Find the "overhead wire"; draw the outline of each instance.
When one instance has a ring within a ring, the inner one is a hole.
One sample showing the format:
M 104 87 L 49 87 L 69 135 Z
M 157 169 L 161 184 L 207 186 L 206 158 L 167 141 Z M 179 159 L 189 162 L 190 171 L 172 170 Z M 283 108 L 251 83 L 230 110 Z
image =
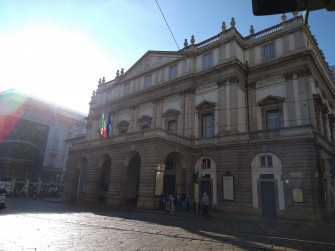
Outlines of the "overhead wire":
M 181 54 L 190 75 L 191 76 L 192 74 L 184 55 L 183 55 L 170 26 L 157 0 L 155 0 L 156 3 L 165 22 L 176 45 L 178 50 Z M 213 127 L 222 128 L 229 126 L 232 127 L 241 126 L 245 126 L 248 124 L 244 123 L 230 124 L 221 125 L 221 123 L 217 122 L 216 117 L 213 113 L 212 117 L 215 123 Z M 248 107 L 246 106 L 228 107 L 230 108 L 217 108 L 212 111 L 219 112 L 229 110 L 234 112 L 233 110 L 245 109 Z M 308 117 L 310 118 L 301 118 L 281 120 L 282 123 L 296 121 L 314 120 L 318 118 Z M 251 89 L 256 89 L 267 88 L 270 86 L 279 85 L 287 81 L 281 81 L 279 82 L 269 83 L 265 86 L 260 86 Z M 287 104 L 292 103 L 313 101 L 313 98 L 309 99 L 288 101 L 283 101 L 283 104 Z M 197 91 L 200 95 L 203 101 L 206 101 L 204 97 L 204 92 L 208 93 L 207 91 L 202 92 L 200 88 L 197 88 Z M 180 115 L 187 116 L 190 114 L 193 115 L 197 114 L 199 112 L 194 112 L 184 113 L 180 113 Z M 152 118 L 157 119 L 161 119 L 166 117 L 162 115 L 160 116 L 152 116 Z M 219 90 L 218 85 L 217 87 L 210 89 L 208 92 L 213 92 L 215 90 Z M 249 123 L 254 126 L 255 125 L 263 124 L 263 122 Z M 259 105 L 255 104 L 253 105 L 249 105 L 249 108 L 259 107 Z M 138 121 L 138 119 L 128 119 L 127 121 L 131 122 Z M 197 127 L 192 128 L 188 127 L 183 130 L 198 129 Z M 224 85 L 231 85 L 236 83 L 227 82 L 229 83 Z M 182 129 L 178 129 L 179 132 Z M 335 99 L 334 97 L 330 97 L 331 98 Z M 179 99 L 175 99 L 176 101 Z M 205 87 L 207 86 L 202 86 Z

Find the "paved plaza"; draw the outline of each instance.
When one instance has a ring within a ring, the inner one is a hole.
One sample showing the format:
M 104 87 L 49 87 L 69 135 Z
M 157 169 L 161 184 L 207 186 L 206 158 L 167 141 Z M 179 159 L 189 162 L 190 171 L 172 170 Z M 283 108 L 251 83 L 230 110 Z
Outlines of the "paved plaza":
M 335 250 L 335 223 L 310 222 L 232 215 L 222 215 L 210 218 L 181 213 L 168 213 L 151 210 L 141 210 L 113 207 L 102 205 L 88 205 L 68 204 L 47 201 L 9 198 L 5 209 L 0 210 L 0 223 L 2 232 L 0 236 L 0 250 L 274 250 Z

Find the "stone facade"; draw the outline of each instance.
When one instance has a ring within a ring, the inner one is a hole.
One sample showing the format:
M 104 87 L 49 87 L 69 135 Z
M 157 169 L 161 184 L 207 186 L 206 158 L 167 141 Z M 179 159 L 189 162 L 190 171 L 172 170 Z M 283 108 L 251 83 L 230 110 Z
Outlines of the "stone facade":
M 229 29 L 223 22 L 221 33 L 196 45 L 194 35 L 189 46 L 186 38 L 183 50 L 174 52 L 158 51 L 149 51 L 126 72 L 122 69 L 112 81 L 100 80 L 97 90 L 92 93 L 85 141 L 72 145 L 63 199 L 67 201 L 80 200 L 89 203 L 103 202 L 108 204 L 135 206 L 141 208 L 158 208 L 158 196 L 163 192 L 190 192 L 195 200 L 205 191 L 210 195 L 211 209 L 235 213 L 293 218 L 323 219 L 334 217 L 334 113 L 335 81 L 314 38 L 300 16 L 294 18 L 257 33 L 252 26 L 248 37 L 243 37 L 236 29 L 234 19 Z M 100 123 L 103 112 L 106 120 L 110 110 L 112 128 L 108 138 L 100 137 Z M 199 172 L 199 184 L 193 183 L 192 178 L 195 172 Z
M 0 93 L 0 176 L 2 181 L 11 182 L 11 190 L 24 191 L 27 193 L 33 189 L 33 186 L 37 186 L 38 192 L 47 194 L 52 191 L 56 192 L 59 188 L 61 180 L 64 175 L 67 162 L 69 145 L 65 145 L 65 140 L 73 137 L 78 134 L 84 134 L 86 123 L 85 115 L 80 113 L 57 105 L 14 90 L 9 90 Z

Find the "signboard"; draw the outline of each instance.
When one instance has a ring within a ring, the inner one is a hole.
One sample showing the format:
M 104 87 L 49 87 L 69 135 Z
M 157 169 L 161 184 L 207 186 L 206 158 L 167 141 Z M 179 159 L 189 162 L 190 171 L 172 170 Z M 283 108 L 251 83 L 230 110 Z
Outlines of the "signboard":
M 302 203 L 303 201 L 303 190 L 300 188 L 294 188 L 293 191 L 293 202 Z

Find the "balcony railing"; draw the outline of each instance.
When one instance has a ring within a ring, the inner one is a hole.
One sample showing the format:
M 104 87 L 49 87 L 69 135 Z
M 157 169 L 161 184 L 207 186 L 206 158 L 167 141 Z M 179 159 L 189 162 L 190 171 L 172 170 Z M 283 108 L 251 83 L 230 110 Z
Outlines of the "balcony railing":
M 197 47 L 199 49 L 206 46 L 214 43 L 219 41 L 220 39 L 220 37 L 221 36 L 217 35 L 198 44 Z
M 283 28 L 282 24 L 279 24 L 279 25 L 269 28 L 260 32 L 254 34 L 252 37 L 254 40 L 258 40 L 262 38 L 278 32 L 282 30 Z
M 286 128 L 267 130 L 259 130 L 248 133 L 243 133 L 227 134 L 222 136 L 218 136 L 210 138 L 199 138 L 193 139 L 186 137 L 160 129 L 150 129 L 148 130 L 120 135 L 114 135 L 106 139 L 99 139 L 76 143 L 73 145 L 71 150 L 76 150 L 88 148 L 93 148 L 97 146 L 110 145 L 114 143 L 123 143 L 146 139 L 158 138 L 184 145 L 193 147 L 199 146 L 223 144 L 240 143 L 255 141 L 271 140 L 276 139 L 303 138 L 310 138 L 314 137 L 314 133 L 312 127 L 308 125 L 300 126 Z

